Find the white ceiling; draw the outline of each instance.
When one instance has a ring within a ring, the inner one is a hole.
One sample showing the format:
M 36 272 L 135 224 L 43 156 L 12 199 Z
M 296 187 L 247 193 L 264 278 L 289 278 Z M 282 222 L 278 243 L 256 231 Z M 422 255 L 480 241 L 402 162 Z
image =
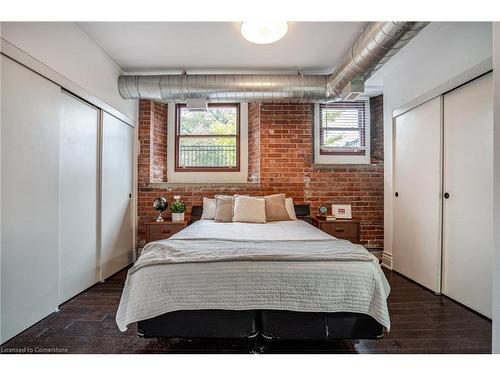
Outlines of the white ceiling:
M 189 72 L 226 70 L 240 71 L 267 71 L 282 72 L 299 70 L 305 73 L 330 73 L 332 68 L 354 43 L 366 24 L 362 22 L 289 22 L 289 29 L 284 38 L 275 43 L 267 45 L 258 45 L 250 43 L 240 35 L 240 22 L 139 22 L 135 23 L 123 22 L 91 22 L 78 24 L 124 71 L 133 72 L 189 70 Z

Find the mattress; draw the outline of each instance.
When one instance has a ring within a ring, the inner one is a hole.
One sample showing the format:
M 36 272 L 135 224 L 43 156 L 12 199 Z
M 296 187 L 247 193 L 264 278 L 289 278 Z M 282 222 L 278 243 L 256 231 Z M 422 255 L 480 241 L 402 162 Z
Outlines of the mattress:
M 308 312 L 350 312 L 370 315 L 389 331 L 390 321 L 386 301 L 390 291 L 389 285 L 376 259 L 364 248 L 344 240 L 339 240 L 302 221 L 287 221 L 262 224 L 238 223 L 219 223 L 209 220 L 199 220 L 168 240 L 152 242 L 145 247 L 141 256 L 128 273 L 116 318 L 119 329 L 125 331 L 130 323 L 155 317 L 171 311 L 216 309 L 229 310 L 249 310 L 260 309 Z

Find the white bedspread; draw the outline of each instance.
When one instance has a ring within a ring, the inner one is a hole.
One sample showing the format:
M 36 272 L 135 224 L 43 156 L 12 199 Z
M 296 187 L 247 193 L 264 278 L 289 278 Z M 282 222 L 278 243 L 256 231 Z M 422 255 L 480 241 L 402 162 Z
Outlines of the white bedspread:
M 264 224 L 224 223 L 203 220 L 195 223 L 167 240 L 154 242 L 147 245 L 138 261 L 130 270 L 126 281 L 116 319 L 119 329 L 125 331 L 128 324 L 178 310 L 219 309 L 241 310 L 252 309 L 273 309 L 315 312 L 352 312 L 368 314 L 389 330 L 390 323 L 386 300 L 391 289 L 375 257 L 362 247 L 343 240 L 338 240 L 302 221 L 275 222 Z

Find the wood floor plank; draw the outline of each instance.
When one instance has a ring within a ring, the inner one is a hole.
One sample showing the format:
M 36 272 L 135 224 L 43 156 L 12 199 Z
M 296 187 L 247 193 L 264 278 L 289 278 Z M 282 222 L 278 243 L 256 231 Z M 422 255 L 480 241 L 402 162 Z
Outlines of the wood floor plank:
M 391 286 L 391 293 L 388 302 L 391 319 L 391 331 L 386 333 L 382 340 L 341 340 L 330 342 L 297 340 L 268 343 L 265 347 L 267 353 L 374 353 L 411 354 L 434 353 L 438 354 L 453 353 L 491 353 L 491 321 L 444 296 L 439 296 L 394 272 L 384 270 Z M 127 272 L 124 270 L 107 279 L 105 283 L 97 284 L 60 306 L 60 311 L 49 316 L 1 346 L 0 351 L 4 352 L 11 348 L 39 348 L 40 352 L 83 353 L 250 353 L 257 351 L 255 345 L 251 342 L 243 340 L 174 340 L 139 338 L 136 334 L 136 324 L 132 324 L 126 332 L 119 332 L 115 322 L 115 316 Z

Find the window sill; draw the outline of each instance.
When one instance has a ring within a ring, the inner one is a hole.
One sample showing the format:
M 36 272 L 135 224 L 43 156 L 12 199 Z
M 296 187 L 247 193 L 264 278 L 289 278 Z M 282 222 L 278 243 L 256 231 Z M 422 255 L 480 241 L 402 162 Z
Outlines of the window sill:
M 375 164 L 314 164 L 312 165 L 313 169 L 317 170 L 330 169 L 328 170 L 337 169 L 353 169 L 362 170 L 379 169 L 383 169 L 383 163 L 377 163 Z
M 199 187 L 217 189 L 226 189 L 230 187 L 249 188 L 254 188 L 258 189 L 261 185 L 258 183 L 233 183 L 229 182 L 225 183 L 180 183 L 158 182 L 152 182 L 148 184 L 148 188 L 166 189 L 187 188 L 193 188 Z

